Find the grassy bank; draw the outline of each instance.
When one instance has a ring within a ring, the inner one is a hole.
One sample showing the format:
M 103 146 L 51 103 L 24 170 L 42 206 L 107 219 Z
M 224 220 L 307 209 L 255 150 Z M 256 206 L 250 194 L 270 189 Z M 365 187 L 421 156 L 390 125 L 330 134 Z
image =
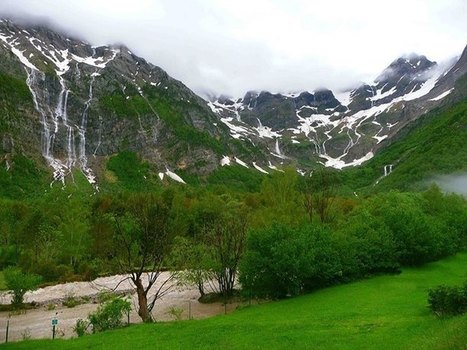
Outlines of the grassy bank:
M 326 289 L 304 296 L 283 301 L 249 307 L 226 316 L 220 316 L 205 320 L 173 322 L 160 324 L 136 325 L 124 329 L 71 340 L 56 340 L 32 341 L 10 344 L 4 349 L 146 349 L 150 348 L 165 349 L 284 349 L 428 349 L 462 349 L 467 343 L 467 315 L 441 320 L 432 315 L 427 308 L 427 289 L 438 284 L 458 284 L 467 279 L 467 252 L 438 262 L 429 264 L 421 268 L 405 269 L 400 275 L 382 276 L 359 282 Z

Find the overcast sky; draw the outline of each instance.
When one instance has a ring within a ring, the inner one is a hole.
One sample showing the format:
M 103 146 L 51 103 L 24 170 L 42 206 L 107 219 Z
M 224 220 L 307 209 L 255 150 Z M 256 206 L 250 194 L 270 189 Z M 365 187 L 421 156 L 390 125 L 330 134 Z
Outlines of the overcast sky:
M 0 0 L 0 14 L 38 20 L 46 20 L 73 35 L 81 37 L 95 45 L 114 43 L 124 43 L 136 54 L 161 67 L 199 93 L 210 92 L 239 96 L 248 90 L 263 90 L 289 92 L 326 87 L 337 90 L 352 86 L 361 81 L 372 81 L 394 58 L 413 52 L 424 54 L 430 59 L 441 61 L 460 54 L 467 43 L 467 0 L 318 0 L 102 0 Z

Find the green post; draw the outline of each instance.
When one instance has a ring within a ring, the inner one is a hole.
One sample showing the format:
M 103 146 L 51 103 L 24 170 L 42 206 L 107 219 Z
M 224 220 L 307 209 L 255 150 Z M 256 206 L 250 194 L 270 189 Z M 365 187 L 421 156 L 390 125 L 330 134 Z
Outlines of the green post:
M 58 326 L 58 320 L 56 317 L 52 319 L 52 335 L 53 339 L 55 339 L 56 329 L 57 324 Z M 58 314 L 57 312 L 56 315 Z
M 6 334 L 5 343 L 8 343 L 9 331 L 9 327 L 10 319 L 8 319 L 7 322 L 6 330 Z

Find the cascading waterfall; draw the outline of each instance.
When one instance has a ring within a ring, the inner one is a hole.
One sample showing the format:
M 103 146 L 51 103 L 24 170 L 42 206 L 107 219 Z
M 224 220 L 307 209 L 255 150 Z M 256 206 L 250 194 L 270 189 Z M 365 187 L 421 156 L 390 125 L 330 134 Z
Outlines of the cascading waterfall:
M 286 158 L 282 153 L 279 146 L 279 138 L 276 138 L 275 145 L 275 155 L 279 157 L 280 158 Z
M 53 182 L 60 181 L 64 184 L 65 172 L 65 166 L 60 160 L 53 157 L 53 144 L 55 139 L 55 135 L 58 130 L 58 120 L 56 114 L 50 112 L 50 117 L 53 123 L 53 129 L 49 124 L 46 112 L 39 102 L 38 94 L 35 89 L 39 84 L 38 77 L 42 81 L 44 81 L 45 77 L 43 73 L 32 68 L 26 71 L 28 76 L 26 82 L 32 96 L 34 107 L 39 114 L 41 123 L 43 127 L 41 138 L 42 142 L 42 154 L 49 165 L 54 169 L 53 176 Z M 40 93 L 41 89 L 37 87 L 37 91 Z
M 393 165 L 391 164 L 387 165 L 385 165 L 384 168 L 384 177 L 385 177 L 392 173 L 393 167 Z
M 79 158 L 80 166 L 81 170 L 90 183 L 94 185 L 96 182 L 95 177 L 91 169 L 87 165 L 88 160 L 86 154 L 86 133 L 88 114 L 89 108 L 91 104 L 93 97 L 93 85 L 96 75 L 92 75 L 90 83 L 89 90 L 88 98 L 85 103 L 85 107 L 82 114 L 81 122 L 80 126 L 78 130 L 79 134 Z
M 385 165 L 383 169 L 384 171 L 384 175 L 377 179 L 374 185 L 375 186 L 384 178 L 391 174 L 393 170 L 393 164 L 387 164 L 389 165 Z
M 45 101 L 51 100 L 39 85 L 39 84 L 45 80 L 45 75 L 41 72 L 32 68 L 26 70 L 28 76 L 26 82 L 31 93 L 35 110 L 40 114 L 40 121 L 43 127 L 41 138 L 42 142 L 42 154 L 50 167 L 54 168 L 52 185 L 54 182 L 59 181 L 65 186 L 65 177 L 69 174 L 77 159 L 77 154 L 75 146 L 75 131 L 73 126 L 69 123 L 67 111 L 69 93 L 70 91 L 66 86 L 65 80 L 59 75 L 59 80 L 61 88 L 55 108 L 52 113 Z M 87 160 L 84 153 L 85 138 L 84 131 L 86 127 L 87 119 L 87 112 L 92 96 L 92 88 L 91 86 L 90 98 L 87 102 L 81 125 L 78 129 L 80 134 L 80 147 L 79 156 L 82 169 L 87 169 Z M 66 158 L 65 162 L 55 157 L 53 150 L 56 137 L 60 129 L 60 125 L 63 125 L 66 131 Z M 95 183 L 94 177 L 90 170 L 84 171 L 86 176 L 91 183 Z
M 57 122 L 60 118 L 62 122 L 67 131 L 67 158 L 66 167 L 69 173 L 74 165 L 76 160 L 76 153 L 74 139 L 74 132 L 73 127 L 68 124 L 67 108 L 69 91 L 66 87 L 64 79 L 60 76 L 59 76 L 61 88 L 55 113 Z
M 50 130 L 46 119 L 46 115 L 43 109 L 39 105 L 36 93 L 33 88 L 33 85 L 37 84 L 37 71 L 33 69 L 29 69 L 25 68 L 26 72 L 28 76 L 26 82 L 29 89 L 32 95 L 34 107 L 39 114 L 41 119 L 40 120 L 42 125 L 44 129 L 41 136 L 42 140 L 42 154 L 48 161 L 50 157 Z M 43 76 L 40 78 L 43 79 Z

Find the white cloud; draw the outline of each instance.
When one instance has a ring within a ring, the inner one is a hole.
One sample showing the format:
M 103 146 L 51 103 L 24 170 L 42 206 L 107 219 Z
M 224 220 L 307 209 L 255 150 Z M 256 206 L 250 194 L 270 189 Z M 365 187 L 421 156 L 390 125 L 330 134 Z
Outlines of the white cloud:
M 398 0 L 386 1 L 360 0 L 349 1 L 265 0 L 190 0 L 131 0 L 69 0 L 65 2 L 50 0 L 1 0 L 0 13 L 34 19 L 41 17 L 73 34 L 81 36 L 94 44 L 124 43 L 139 55 L 160 66 L 198 92 L 209 91 L 239 96 L 249 89 L 265 89 L 275 91 L 293 91 L 327 86 L 336 90 L 376 77 L 394 58 L 406 53 L 413 52 L 424 54 L 430 59 L 440 61 L 459 54 L 466 44 L 467 22 L 467 3 L 463 0 Z

